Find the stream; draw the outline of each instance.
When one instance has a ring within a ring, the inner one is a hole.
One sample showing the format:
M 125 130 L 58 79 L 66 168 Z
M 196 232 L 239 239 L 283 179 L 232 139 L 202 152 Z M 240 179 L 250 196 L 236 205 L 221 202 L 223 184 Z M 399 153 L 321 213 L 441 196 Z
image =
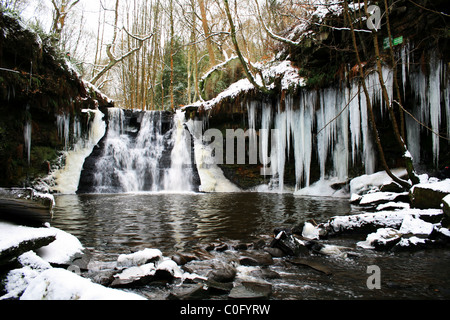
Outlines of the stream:
M 96 269 L 111 269 L 118 256 L 147 248 L 160 249 L 167 258 L 178 252 L 192 252 L 213 242 L 236 243 L 250 243 L 262 238 L 270 240 L 274 228 L 293 227 L 313 218 L 317 223 L 324 222 L 333 216 L 361 213 L 361 208 L 350 205 L 348 199 L 342 198 L 299 197 L 288 193 L 256 193 L 145 193 L 86 195 L 57 195 L 52 225 L 76 236 L 92 256 L 90 265 Z M 364 239 L 366 235 L 356 236 L 343 236 L 328 239 L 323 242 L 350 248 L 351 254 L 344 256 L 315 254 L 307 258 L 332 270 L 332 275 L 327 275 L 307 267 L 291 265 L 283 258 L 275 258 L 269 269 L 281 275 L 276 279 L 266 280 L 273 285 L 272 300 L 325 299 L 450 299 L 450 253 L 448 249 L 439 248 L 414 252 L 391 253 L 374 251 L 356 247 L 356 242 Z M 368 267 L 372 265 L 379 266 L 381 273 L 381 289 L 368 289 Z M 164 289 L 147 287 L 139 290 L 151 299 L 164 299 L 167 293 Z M 234 257 L 233 250 L 215 253 L 215 258 L 228 262 Z M 254 269 L 248 268 L 249 273 Z

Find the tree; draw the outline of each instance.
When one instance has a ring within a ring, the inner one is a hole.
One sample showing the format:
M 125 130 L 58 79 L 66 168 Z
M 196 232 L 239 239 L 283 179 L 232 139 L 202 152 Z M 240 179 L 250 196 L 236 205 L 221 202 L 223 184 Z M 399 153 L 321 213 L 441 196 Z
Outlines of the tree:
M 135 40 L 138 44 L 129 50 L 118 57 L 117 58 L 113 52 L 113 48 L 116 44 L 117 36 L 119 28 L 118 29 L 119 7 L 119 0 L 116 0 L 115 11 L 114 34 L 111 43 L 106 45 L 106 54 L 109 60 L 109 62 L 105 65 L 102 68 L 90 81 L 94 85 L 109 71 L 117 64 L 123 62 L 127 58 L 133 55 L 142 49 L 145 42 L 153 37 L 154 33 L 142 36 L 132 34 L 125 28 L 120 29 L 127 35 L 128 40 Z
M 242 65 L 244 69 L 244 72 L 247 78 L 254 87 L 258 90 L 266 94 L 270 93 L 269 89 L 263 85 L 257 83 L 255 78 L 251 72 L 249 64 L 242 54 L 241 50 L 236 37 L 236 30 L 230 10 L 228 0 L 223 0 L 227 17 L 228 19 L 231 31 L 230 36 L 235 50 Z
M 58 40 L 61 39 L 61 35 L 65 25 L 66 19 L 71 10 L 81 1 L 79 0 L 51 0 L 53 7 L 53 16 L 52 31 L 55 35 Z

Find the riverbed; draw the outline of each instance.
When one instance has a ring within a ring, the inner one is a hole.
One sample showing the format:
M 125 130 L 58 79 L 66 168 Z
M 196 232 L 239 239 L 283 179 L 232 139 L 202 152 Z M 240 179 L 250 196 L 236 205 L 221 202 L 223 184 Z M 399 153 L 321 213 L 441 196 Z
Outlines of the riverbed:
M 362 208 L 350 205 L 348 198 L 313 197 L 301 197 L 286 193 L 253 193 L 150 193 L 83 195 L 61 195 L 55 197 L 56 203 L 51 224 L 77 237 L 91 255 L 90 267 L 97 270 L 111 268 L 120 254 L 125 254 L 149 248 L 160 249 L 166 257 L 179 252 L 192 252 L 214 242 L 227 244 L 250 243 L 263 239 L 269 242 L 275 228 L 291 228 L 312 219 L 318 223 L 323 222 L 334 216 L 362 213 Z M 353 235 L 327 239 L 324 243 L 346 247 L 346 255 L 329 255 L 313 254 L 308 259 L 328 268 L 332 273 L 326 274 L 310 268 L 289 263 L 286 258 L 275 258 L 273 264 L 264 268 L 277 273 L 279 277 L 263 280 L 272 284 L 273 290 L 271 298 L 279 300 L 324 299 L 450 299 L 450 250 L 442 248 L 400 253 L 378 252 L 357 247 L 356 242 L 366 237 Z M 368 267 L 374 265 L 380 268 L 380 289 L 369 289 L 367 283 L 369 278 Z M 139 293 L 144 294 L 151 299 L 164 299 L 167 295 L 167 290 L 148 287 L 139 289 Z M 235 259 L 236 252 L 232 250 L 213 252 L 215 258 L 229 263 Z M 256 278 L 257 268 L 239 268 L 241 277 Z

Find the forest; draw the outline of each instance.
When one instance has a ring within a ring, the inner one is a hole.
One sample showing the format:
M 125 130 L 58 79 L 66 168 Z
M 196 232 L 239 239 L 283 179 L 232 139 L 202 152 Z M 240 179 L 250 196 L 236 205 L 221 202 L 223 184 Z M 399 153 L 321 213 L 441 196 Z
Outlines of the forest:
M 27 1 L 23 0 L 2 0 L 1 4 L 6 8 L 18 12 L 24 17 L 30 16 L 28 22 L 39 32 L 52 35 L 56 44 L 71 60 L 84 79 L 88 80 L 115 100 L 117 106 L 147 110 L 171 109 L 213 96 L 227 88 L 229 84 L 245 76 L 241 66 L 235 63 L 215 84 L 213 88 L 204 88 L 202 81 L 211 69 L 226 62 L 236 54 L 231 29 L 235 29 L 236 43 L 249 64 L 271 60 L 276 53 L 278 42 L 262 31 L 263 26 L 277 34 L 306 18 L 310 8 L 309 1 L 256 1 L 252 0 L 236 1 L 208 0 L 153 0 L 149 1 L 123 0 L 82 1 L 78 0 Z

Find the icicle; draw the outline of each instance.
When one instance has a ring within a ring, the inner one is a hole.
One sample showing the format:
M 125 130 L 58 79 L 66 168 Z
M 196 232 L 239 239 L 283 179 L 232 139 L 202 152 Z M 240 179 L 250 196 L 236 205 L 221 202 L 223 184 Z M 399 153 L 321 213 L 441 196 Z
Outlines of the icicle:
M 430 119 L 432 131 L 438 134 L 440 130 L 441 112 L 441 102 L 440 98 L 441 92 L 440 87 L 441 67 L 442 63 L 438 60 L 435 54 L 431 58 L 430 65 L 429 92 L 428 91 L 429 101 Z M 433 152 L 433 156 L 434 162 L 437 168 L 439 161 L 439 148 L 440 138 L 436 134 L 432 134 Z
M 353 82 L 348 92 L 349 93 L 348 100 L 349 105 L 348 107 L 349 111 L 350 123 L 350 128 L 352 147 L 352 164 L 356 164 L 356 158 L 360 151 L 361 133 L 361 127 L 362 125 L 360 108 L 359 101 L 359 96 L 360 92 L 358 82 Z
M 31 148 L 32 136 L 31 138 L 32 132 L 32 123 L 29 119 L 25 124 L 24 127 L 24 135 L 25 147 L 27 154 L 27 162 L 29 166 L 31 162 Z
M 344 94 L 339 90 L 335 90 L 336 99 L 335 108 L 335 114 L 339 117 L 335 120 L 336 122 L 336 143 L 334 147 L 333 153 L 333 157 L 334 171 L 335 175 L 342 181 L 346 179 L 348 175 L 349 152 L 348 148 L 349 144 L 349 133 L 348 129 L 349 125 L 349 121 L 348 108 L 345 107 L 347 103 Z
M 269 155 L 269 144 L 271 137 L 272 113 L 271 106 L 267 103 L 263 102 L 262 106 L 261 123 L 260 138 L 259 136 L 260 141 L 259 145 L 260 153 L 260 160 L 263 166 L 261 174 L 264 175 L 268 175 L 272 173 L 270 172 L 273 168 L 273 163 L 271 163 L 271 159 Z
M 360 110 L 361 114 L 361 125 L 363 148 L 363 162 L 365 169 L 366 174 L 371 174 L 375 172 L 375 168 L 376 162 L 375 152 L 372 140 L 370 129 L 369 117 L 367 109 L 367 102 L 364 93 L 361 93 L 359 97 Z
M 58 132 L 60 139 L 64 140 L 65 150 L 68 151 L 70 132 L 70 115 L 57 115 L 57 124 Z

